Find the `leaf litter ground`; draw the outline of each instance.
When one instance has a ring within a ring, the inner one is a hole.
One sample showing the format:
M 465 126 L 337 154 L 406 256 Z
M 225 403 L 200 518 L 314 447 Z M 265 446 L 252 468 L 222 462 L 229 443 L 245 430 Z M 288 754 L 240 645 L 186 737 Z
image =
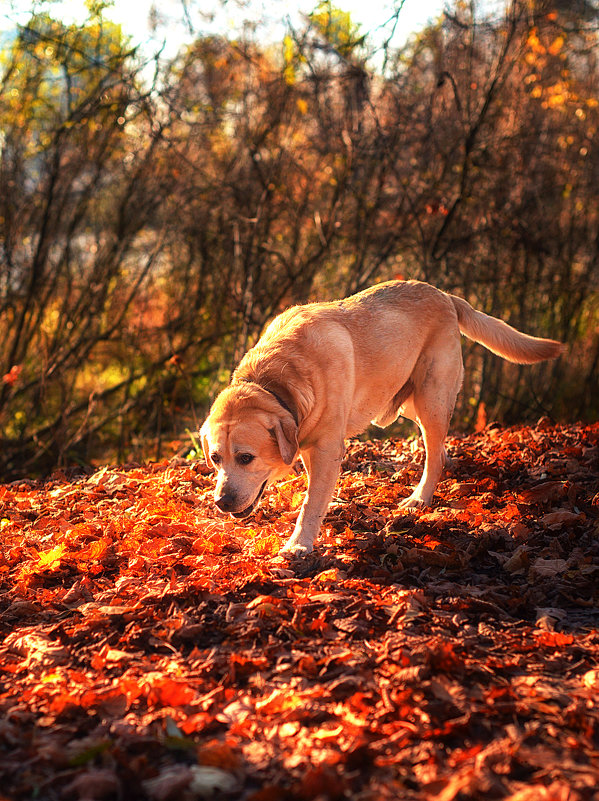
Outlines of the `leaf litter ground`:
M 261 509 L 243 526 L 219 514 L 211 505 L 212 478 L 203 464 L 178 460 L 141 467 L 102 469 L 90 476 L 0 485 L 2 556 L 0 563 L 0 796 L 9 799 L 250 799 L 254 801 L 353 799 L 510 799 L 514 801 L 573 801 L 599 798 L 599 426 L 553 426 L 542 420 L 536 427 L 488 428 L 480 434 L 448 440 L 454 468 L 442 479 L 431 510 L 401 513 L 396 507 L 419 477 L 422 449 L 403 441 L 350 443 L 338 487 L 314 554 L 291 565 L 276 555 L 290 532 L 306 487 L 302 474 L 269 490 Z

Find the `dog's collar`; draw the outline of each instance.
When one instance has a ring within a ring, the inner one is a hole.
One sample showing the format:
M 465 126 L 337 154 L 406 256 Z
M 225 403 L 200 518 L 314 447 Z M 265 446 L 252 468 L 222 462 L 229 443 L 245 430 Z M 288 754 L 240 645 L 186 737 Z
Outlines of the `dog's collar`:
M 257 386 L 266 391 L 274 397 L 282 408 L 288 412 L 292 416 L 297 426 L 299 423 L 298 416 L 296 411 L 273 389 L 258 382 L 252 379 L 246 378 L 239 379 L 244 383 L 249 383 Z

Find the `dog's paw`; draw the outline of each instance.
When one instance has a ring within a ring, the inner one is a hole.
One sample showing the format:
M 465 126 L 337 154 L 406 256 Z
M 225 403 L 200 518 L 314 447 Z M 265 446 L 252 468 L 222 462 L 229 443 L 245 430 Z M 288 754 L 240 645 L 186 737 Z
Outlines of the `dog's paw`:
M 296 542 L 290 540 L 279 552 L 279 556 L 282 556 L 286 558 L 300 558 L 306 556 L 313 550 L 313 546 Z
M 423 499 L 420 496 L 413 494 L 401 501 L 398 506 L 402 509 L 422 509 L 426 508 L 429 504 Z

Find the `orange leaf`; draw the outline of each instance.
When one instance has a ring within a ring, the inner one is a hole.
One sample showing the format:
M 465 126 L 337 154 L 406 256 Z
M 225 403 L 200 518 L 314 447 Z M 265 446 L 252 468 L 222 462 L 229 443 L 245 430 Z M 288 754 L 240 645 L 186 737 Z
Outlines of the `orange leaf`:
M 557 647 L 565 645 L 569 645 L 573 643 L 574 639 L 573 635 L 549 631 L 543 631 L 539 632 L 534 632 L 534 637 L 538 644 L 553 647 Z
M 548 48 L 548 52 L 552 55 L 557 55 L 561 51 L 565 41 L 563 36 L 559 35 L 554 40 Z
M 269 715 L 292 711 L 303 706 L 305 702 L 301 696 L 291 690 L 279 689 L 275 689 L 267 698 L 256 703 L 256 710 L 264 714 Z
M 148 694 L 148 704 L 153 705 L 157 705 L 170 706 L 174 707 L 187 705 L 193 701 L 196 696 L 195 691 L 185 683 L 173 680 L 167 677 L 157 679 L 151 682 L 151 688 Z
M 214 740 L 200 747 L 197 756 L 199 764 L 204 765 L 208 765 L 233 770 L 239 767 L 240 760 L 238 755 L 228 743 Z

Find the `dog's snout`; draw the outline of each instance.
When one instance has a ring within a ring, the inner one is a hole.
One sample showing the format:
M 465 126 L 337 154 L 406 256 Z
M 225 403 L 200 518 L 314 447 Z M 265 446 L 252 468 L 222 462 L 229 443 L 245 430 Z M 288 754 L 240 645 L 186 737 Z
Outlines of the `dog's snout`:
M 233 510 L 234 506 L 234 497 L 232 493 L 228 492 L 225 492 L 215 499 L 215 504 L 221 511 L 225 512 L 229 512 Z

